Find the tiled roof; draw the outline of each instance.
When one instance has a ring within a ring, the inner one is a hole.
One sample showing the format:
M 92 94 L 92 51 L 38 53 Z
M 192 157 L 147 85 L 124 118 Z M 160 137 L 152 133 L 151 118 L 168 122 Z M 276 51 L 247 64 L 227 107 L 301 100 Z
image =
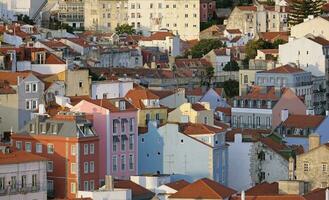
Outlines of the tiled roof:
M 224 129 L 220 127 L 215 127 L 203 124 L 197 123 L 182 123 L 178 125 L 180 126 L 180 131 L 181 132 L 187 135 L 194 135 L 211 134 L 215 134 L 223 131 Z
M 257 11 L 257 7 L 255 6 L 237 6 L 237 8 L 243 11 Z
M 287 127 L 288 128 L 299 128 L 303 129 L 308 128 L 317 128 L 322 122 L 325 118 L 325 116 L 319 115 L 289 115 L 287 119 L 283 122 L 283 126 Z
M 167 36 L 168 37 L 172 37 L 175 36 L 173 33 L 169 32 L 156 32 L 151 35 L 152 36 L 147 37 L 143 37 L 139 40 L 144 41 L 162 40 L 165 40 Z
M 273 151 L 277 152 L 277 153 L 282 155 L 283 151 L 288 150 L 289 150 L 289 147 L 282 143 L 278 142 L 274 140 L 269 137 L 263 137 L 265 138 L 260 138 L 259 141 L 264 144 L 268 147 L 272 149 Z M 286 159 L 288 159 L 287 157 Z
M 13 89 L 10 85 L 8 81 L 4 80 L 0 80 L 0 94 L 16 94 L 16 90 Z
M 226 29 L 227 32 L 231 34 L 242 34 L 242 32 L 238 29 Z
M 175 94 L 175 91 L 171 90 L 150 90 L 150 92 L 151 92 L 157 96 L 161 99 L 162 99 L 171 95 Z
M 309 36 L 306 36 L 308 39 L 313 41 L 323 46 L 329 46 L 329 41 L 319 36 L 307 35 Z
M 226 116 L 231 116 L 231 107 L 218 107 L 214 110 L 216 111 L 224 113 Z
M 238 36 L 234 37 L 234 38 L 229 41 L 233 43 L 234 43 L 239 41 L 242 37 L 241 36 Z
M 279 66 L 281 67 L 276 67 L 276 68 L 265 71 L 260 72 L 262 73 L 280 73 L 287 74 L 294 73 L 305 72 L 304 70 L 296 67 L 290 66 L 292 65 L 286 64 L 288 65 Z
M 315 189 L 304 195 L 304 198 L 307 200 L 326 200 L 326 189 L 329 189 L 328 187 L 326 188 L 319 188 Z
M 277 49 L 262 49 L 258 50 L 266 54 L 278 54 L 279 50 Z
M 306 200 L 303 196 L 297 195 L 265 195 L 263 196 L 247 196 L 246 195 L 245 200 Z M 234 196 L 236 197 L 231 197 L 230 200 L 241 200 L 241 197 L 239 196 Z
M 228 198 L 235 193 L 236 193 L 236 191 L 232 189 L 227 187 L 207 178 L 203 178 L 196 181 L 179 190 L 179 191 L 169 197 L 169 199 L 175 198 L 176 199 L 214 199 L 223 200 L 227 198 Z
M 287 32 L 261 32 L 259 35 L 260 38 L 266 41 L 271 41 L 273 42 L 278 39 L 281 39 L 285 41 L 288 41 L 289 35 L 289 33 Z
M 261 195 L 275 195 L 279 194 L 279 190 L 278 183 L 276 182 L 271 183 L 265 182 L 258 184 L 255 186 L 245 191 L 245 194 L 249 196 L 250 195 L 254 196 Z
M 144 103 L 143 105 L 142 100 L 147 99 L 160 99 L 160 98 L 149 90 L 147 89 L 132 89 L 128 91 L 126 95 L 126 99 L 127 97 L 135 107 L 140 109 L 144 108 Z
M 216 56 L 226 56 L 227 55 L 226 50 L 226 48 L 220 48 L 218 49 L 214 49 L 214 54 L 215 52 Z
M 187 68 L 196 66 L 197 67 L 210 67 L 213 65 L 210 62 L 205 59 L 201 58 L 190 58 L 192 59 L 186 58 L 180 58 L 175 60 L 175 64 L 177 68 Z
M 186 89 L 185 94 L 188 96 L 203 96 L 203 92 L 202 88 L 198 87 L 200 88 L 195 88 L 191 89 L 187 88 L 189 89 Z
M 225 136 L 226 136 L 226 142 L 234 142 L 235 133 L 236 134 L 242 134 L 242 138 L 244 139 L 248 139 L 250 141 L 255 142 L 259 140 L 263 135 L 267 135 L 271 133 L 271 130 L 267 130 L 251 129 L 244 129 L 236 128 L 227 132 Z
M 177 191 L 185 187 L 190 184 L 190 183 L 182 179 L 183 180 L 180 180 L 166 184 L 165 185 L 171 188 L 176 190 Z
M 11 164 L 25 163 L 32 162 L 42 161 L 46 161 L 47 159 L 37 155 L 23 151 L 14 151 L 10 153 L 4 153 L 0 152 L 0 165 Z
M 81 46 L 85 48 L 89 47 L 89 44 L 84 39 L 80 38 L 65 38 L 65 39 Z
M 279 100 L 283 93 L 285 92 L 286 88 L 282 88 L 277 91 L 276 92 L 276 88 L 272 86 L 267 87 L 253 86 L 247 94 L 240 96 L 237 97 L 237 99 L 242 99 L 240 98 L 247 99 L 266 100 L 273 100 L 271 101 Z
M 115 180 L 114 183 L 114 188 L 127 189 L 131 189 L 132 193 L 132 198 L 135 199 L 151 199 L 155 194 L 149 190 L 137 184 L 132 181 L 128 180 Z
M 0 80 L 6 81 L 11 85 L 17 85 L 18 76 L 19 77 L 21 78 L 24 79 L 32 74 L 31 72 L 13 72 L 7 71 L 9 72 L 2 71 L 4 72 L 0 72 Z
M 203 111 L 208 110 L 204 107 L 205 106 L 199 103 L 193 103 L 195 104 L 191 104 L 192 109 L 196 111 Z
M 214 125 L 218 127 L 220 127 L 224 129 L 228 129 L 230 126 L 227 124 L 219 121 L 215 119 L 214 120 Z
M 54 49 L 59 48 L 67 48 L 69 47 L 65 44 L 59 41 L 51 40 L 53 41 L 41 41 L 39 42 L 50 48 L 56 48 Z

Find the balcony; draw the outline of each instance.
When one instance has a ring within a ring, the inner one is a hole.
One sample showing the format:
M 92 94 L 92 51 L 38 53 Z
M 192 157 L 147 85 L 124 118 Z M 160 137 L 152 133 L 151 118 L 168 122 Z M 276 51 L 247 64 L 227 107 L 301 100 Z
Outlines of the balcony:
M 15 188 L 10 188 L 12 187 L 8 185 L 5 189 L 0 190 L 0 196 L 16 195 L 19 194 L 35 193 L 38 192 L 45 191 L 44 189 L 43 191 L 40 185 L 41 184 L 37 184 L 33 186 L 31 185 L 33 184 L 29 185 L 24 186 L 26 187 L 21 187 L 21 185 L 17 184 Z

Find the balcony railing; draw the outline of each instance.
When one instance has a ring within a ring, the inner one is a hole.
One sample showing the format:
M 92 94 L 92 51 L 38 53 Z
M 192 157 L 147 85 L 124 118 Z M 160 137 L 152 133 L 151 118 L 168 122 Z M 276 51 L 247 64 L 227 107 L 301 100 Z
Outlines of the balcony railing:
M 17 184 L 16 187 L 10 186 L 8 185 L 4 188 L 6 189 L 0 189 L 0 196 L 14 195 L 19 194 L 35 193 L 38 192 L 43 191 L 40 185 L 41 184 L 31 185 L 27 185 L 23 187 L 20 186 L 22 185 Z M 45 189 L 44 191 L 46 191 Z

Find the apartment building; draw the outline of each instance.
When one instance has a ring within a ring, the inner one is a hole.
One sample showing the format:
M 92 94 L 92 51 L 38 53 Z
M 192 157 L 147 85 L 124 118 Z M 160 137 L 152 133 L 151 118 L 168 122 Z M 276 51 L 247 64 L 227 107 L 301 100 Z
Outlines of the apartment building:
M 134 27 L 137 32 L 141 32 L 144 35 L 150 35 L 151 32 L 158 31 L 162 29 L 170 30 L 177 34 L 184 40 L 190 40 L 199 38 L 200 24 L 200 1 L 198 0 L 176 1 L 178 0 L 146 0 L 142 1 L 136 0 L 128 0 L 128 23 Z
M 14 21 L 17 20 L 17 15 L 23 14 L 28 16 L 32 19 L 36 17 L 39 13 L 43 5 L 44 6 L 46 2 L 45 0 L 27 0 L 23 1 L 17 0 L 1 0 L 0 3 L 0 15 L 2 19 L 10 21 Z
M 98 81 L 92 82 L 91 87 L 91 98 L 94 99 L 104 99 L 119 98 L 123 98 L 130 89 L 133 89 L 133 81 L 131 80 L 118 80 L 110 81 L 112 80 L 108 80 L 104 81 Z
M 200 22 L 207 22 L 212 19 L 213 19 L 214 16 L 216 16 L 216 1 L 214 0 L 200 0 Z
M 53 118 L 46 115 L 37 115 L 34 119 L 27 123 L 25 127 L 20 131 L 12 135 L 13 144 L 16 148 L 47 158 L 47 183 L 48 197 L 57 198 L 75 198 L 78 190 L 93 190 L 99 187 L 99 138 L 93 130 L 92 125 L 85 115 L 77 113 L 64 112 L 56 114 Z
M 47 178 L 46 171 L 47 159 L 37 155 L 23 151 L 18 151 L 13 148 L 6 146 L 0 146 L 0 199 L 47 199 Z
M 73 97 L 71 99 L 73 106 L 70 110 L 74 111 L 83 112 L 93 116 L 93 126 L 100 138 L 99 151 L 104 153 L 99 155 L 100 163 L 99 174 L 102 179 L 101 182 L 104 182 L 103 177 L 109 174 L 118 179 L 129 179 L 130 176 L 138 174 L 138 138 L 137 115 L 137 109 L 126 100 L 122 98 L 95 100 L 89 98 Z
M 85 0 L 84 19 L 84 25 L 86 29 L 91 30 L 109 32 L 114 32 L 116 27 L 120 25 L 128 23 L 128 0 L 118 0 L 120 1 L 112 0 Z
M 272 86 L 264 87 L 257 86 L 253 86 L 250 90 L 240 96 L 234 98 L 233 102 L 233 106 L 231 110 L 232 114 L 232 127 L 239 128 L 264 129 L 268 129 L 277 127 L 280 123 L 282 121 L 281 116 L 283 115 L 285 116 L 289 114 L 306 114 L 306 107 L 304 103 L 296 95 L 291 89 L 287 88 L 277 88 Z
M 84 26 L 84 1 L 86 0 L 59 0 L 58 2 L 59 6 L 58 15 L 58 20 L 63 23 L 65 23 L 69 25 L 74 28 L 83 28 Z

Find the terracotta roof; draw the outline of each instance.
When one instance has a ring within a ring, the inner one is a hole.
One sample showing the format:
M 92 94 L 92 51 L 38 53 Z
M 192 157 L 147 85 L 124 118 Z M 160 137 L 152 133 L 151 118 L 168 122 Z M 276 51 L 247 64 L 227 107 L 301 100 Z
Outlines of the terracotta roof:
M 260 38 L 266 41 L 274 42 L 276 40 L 281 39 L 285 41 L 288 41 L 289 36 L 289 32 L 261 32 L 259 35 Z
M 282 88 L 277 92 L 276 93 L 276 88 L 272 86 L 264 87 L 257 86 L 253 86 L 247 94 L 241 96 L 235 97 L 238 99 L 247 99 L 266 100 L 273 100 L 271 101 L 279 100 L 283 93 L 285 92 L 286 88 Z
M 183 180 L 180 180 L 166 184 L 165 185 L 171 188 L 176 190 L 177 191 L 181 189 L 190 184 L 190 183 L 182 179 Z
M 9 164 L 13 164 L 24 163 L 42 161 L 46 161 L 47 159 L 37 155 L 23 151 L 13 151 L 13 152 L 6 154 L 0 152 L 0 165 Z
M 279 52 L 279 50 L 277 49 L 261 49 L 258 51 L 260 51 L 266 54 L 278 54 Z
M 287 119 L 283 122 L 283 126 L 290 128 L 299 128 L 303 129 L 308 128 L 317 128 L 322 122 L 325 118 L 325 116 L 319 115 L 289 115 Z
M 282 154 L 284 150 L 289 150 L 289 147 L 282 143 L 278 142 L 277 142 L 274 140 L 268 137 L 263 137 L 265 138 L 260 138 L 259 141 L 279 154 Z M 286 159 L 288 159 L 287 157 Z
M 227 32 L 231 34 L 242 34 L 242 32 L 238 29 L 226 29 Z
M 186 95 L 187 96 L 203 96 L 203 93 L 202 88 L 198 87 L 200 88 L 186 89 L 185 93 Z
M 239 41 L 242 37 L 241 36 L 238 36 L 234 37 L 234 38 L 229 41 L 233 43 L 234 43 Z
M 81 46 L 85 48 L 89 47 L 89 44 L 84 39 L 80 38 L 65 38 L 65 39 Z
M 218 127 L 220 127 L 224 129 L 228 129 L 230 126 L 227 124 L 219 121 L 215 119 L 214 120 L 214 125 Z
M 225 199 L 229 197 L 233 194 L 237 192 L 236 191 L 232 189 L 227 187 L 207 178 L 203 178 L 196 181 L 179 190 L 179 191 L 169 197 L 170 200 L 170 198 L 181 199 L 216 199 L 221 200 Z
M 287 74 L 294 73 L 305 72 L 304 70 L 296 67 L 290 66 L 292 65 L 286 64 L 288 65 L 279 66 L 281 67 L 276 67 L 276 68 L 265 71 L 259 72 L 262 73 L 278 73 Z
M 206 59 L 200 58 L 179 58 L 175 60 L 175 64 L 177 68 L 188 68 L 196 66 L 197 67 L 209 67 L 213 65 L 208 61 Z
M 226 136 L 226 142 L 234 142 L 235 133 L 236 134 L 242 134 L 242 138 L 245 139 L 247 139 L 249 141 L 255 142 L 259 140 L 263 135 L 267 135 L 271 133 L 271 130 L 267 130 L 253 129 L 246 129 L 236 128 L 227 132 L 225 136 Z
M 55 55 L 50 53 L 48 54 L 47 54 L 45 63 L 48 64 L 64 64 L 67 63 Z
M 114 188 L 129 189 L 131 189 L 132 193 L 132 198 L 135 199 L 151 199 L 155 194 L 149 190 L 137 184 L 132 181 L 128 180 L 115 180 L 114 183 Z
M 4 72 L 0 72 L 0 80 L 6 81 L 11 85 L 17 85 L 18 76 L 19 77 L 24 79 L 32 74 L 31 72 L 6 72 L 2 71 Z
M 10 85 L 8 81 L 4 80 L 0 80 L 0 94 L 16 94 L 16 90 L 13 89 Z
M 218 107 L 214 110 L 216 111 L 224 113 L 226 116 L 231 116 L 231 107 Z
M 175 94 L 175 91 L 171 90 L 151 90 L 150 88 L 150 92 L 151 92 L 157 96 L 161 99 L 162 99 L 171 95 Z
M 151 35 L 152 36 L 147 37 L 143 37 L 139 40 L 144 41 L 162 40 L 165 40 L 167 36 L 168 37 L 174 37 L 175 35 L 173 33 L 169 32 L 156 32 Z
M 213 50 L 217 57 L 218 56 L 226 56 L 227 55 L 226 48 L 222 48 L 218 49 L 215 49 Z
M 223 90 L 224 92 L 223 88 L 213 88 L 216 93 L 220 96 L 222 96 Z
M 180 132 L 181 132 L 187 135 L 194 135 L 211 134 L 215 134 L 223 131 L 224 129 L 220 127 L 215 127 L 199 123 L 181 123 L 180 125 L 179 123 Z
M 310 36 L 306 36 L 308 39 L 313 41 L 323 46 L 329 46 L 329 41 L 319 36 L 315 36 L 311 35 Z
M 257 11 L 257 7 L 255 6 L 237 6 L 237 8 L 243 11 Z
M 329 189 L 328 187 L 326 188 L 319 188 L 315 189 L 304 195 L 304 198 L 308 200 L 325 200 L 326 198 L 326 189 Z
M 69 48 L 69 46 L 59 41 L 52 40 L 50 41 L 41 41 L 39 42 L 50 48 Z
M 142 104 L 142 100 L 147 99 L 160 99 L 160 98 L 149 90 L 147 89 L 141 89 L 137 88 L 139 89 L 132 89 L 127 92 L 126 97 L 127 98 L 128 98 L 135 107 L 140 109 L 145 107 L 143 103 Z
M 265 196 L 247 196 L 246 195 L 245 200 L 304 200 L 306 199 L 302 196 L 298 195 L 265 195 L 267 196 L 263 195 Z M 231 197 L 230 200 L 241 200 L 240 194 L 239 196 Z
M 208 110 L 204 107 L 205 106 L 199 103 L 193 103 L 195 104 L 191 104 L 192 109 L 196 111 L 203 111 Z
M 278 183 L 276 182 L 270 183 L 264 182 L 259 184 L 245 191 L 245 194 L 249 196 L 250 195 L 254 196 L 261 195 L 275 195 L 279 194 L 279 192 Z

